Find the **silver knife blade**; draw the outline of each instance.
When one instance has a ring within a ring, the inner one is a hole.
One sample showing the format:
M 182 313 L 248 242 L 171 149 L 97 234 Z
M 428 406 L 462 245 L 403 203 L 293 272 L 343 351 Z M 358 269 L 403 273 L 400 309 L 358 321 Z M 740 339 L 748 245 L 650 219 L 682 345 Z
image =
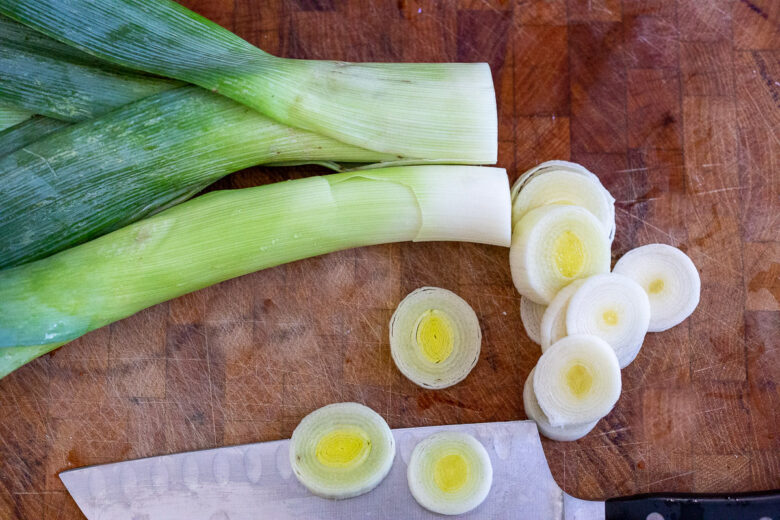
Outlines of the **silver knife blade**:
M 88 520 L 187 520 L 336 519 L 340 520 L 441 519 L 417 504 L 408 489 L 406 470 L 411 451 L 418 442 L 432 433 L 443 431 L 469 432 L 483 443 L 490 456 L 494 472 L 493 485 L 487 498 L 478 508 L 460 517 L 466 519 L 507 518 L 529 519 L 604 520 L 604 503 L 579 500 L 563 493 L 554 480 L 547 464 L 535 423 L 531 421 L 501 422 L 397 429 L 393 431 L 397 446 L 397 455 L 390 473 L 376 489 L 359 497 L 338 501 L 319 498 L 307 491 L 293 475 L 288 456 L 289 440 L 274 441 L 175 454 L 83 468 L 62 472 L 59 476 Z

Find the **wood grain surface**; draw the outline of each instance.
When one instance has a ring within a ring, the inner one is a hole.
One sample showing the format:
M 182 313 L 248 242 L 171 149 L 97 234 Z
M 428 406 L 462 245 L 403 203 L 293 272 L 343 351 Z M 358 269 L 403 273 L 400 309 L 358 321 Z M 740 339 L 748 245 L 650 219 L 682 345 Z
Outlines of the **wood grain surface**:
M 780 3 L 776 0 L 552 0 L 443 2 L 332 0 L 183 0 L 184 4 L 268 51 L 285 57 L 363 61 L 490 61 L 499 103 L 499 163 L 514 178 L 523 170 L 547 159 L 572 159 L 595 171 L 617 199 L 617 233 L 612 260 L 635 246 L 658 241 L 678 246 L 692 258 L 702 274 L 702 302 L 691 318 L 671 331 L 649 335 L 637 360 L 623 372 L 624 391 L 616 408 L 583 441 L 544 444 L 555 479 L 569 494 L 590 499 L 654 491 L 746 491 L 780 487 L 780 202 Z M 288 437 L 303 415 L 329 402 L 355 400 L 375 408 L 395 427 L 524 418 L 522 384 L 541 352 L 523 333 L 505 249 L 465 243 L 388 245 L 341 252 L 245 276 L 157 306 L 92 333 L 0 381 L 0 519 L 82 519 L 56 474 L 80 466 L 182 451 Z M 401 376 L 390 359 L 387 322 L 401 297 L 424 284 L 445 287 L 463 296 L 478 313 L 484 335 L 482 357 L 472 374 L 462 383 L 443 391 L 424 391 Z M 319 168 L 254 169 L 225 178 L 217 187 L 236 188 L 317 173 Z

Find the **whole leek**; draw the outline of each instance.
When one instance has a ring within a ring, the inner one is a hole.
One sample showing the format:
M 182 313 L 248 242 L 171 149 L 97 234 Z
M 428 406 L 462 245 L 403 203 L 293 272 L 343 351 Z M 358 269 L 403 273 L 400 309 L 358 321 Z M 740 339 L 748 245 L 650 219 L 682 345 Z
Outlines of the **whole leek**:
M 459 240 L 508 246 L 510 239 L 510 197 L 506 173 L 503 169 L 462 166 L 419 166 L 390 168 L 307 178 L 239 190 L 212 192 L 94 240 L 33 263 L 0 271 L 0 348 L 0 363 L 0 375 L 7 374 L 28 360 L 77 337 L 150 306 L 233 277 L 296 260 L 358 246 L 403 241 Z
M 68 44 L 120 65 L 196 84 L 247 105 L 283 123 L 316 132 L 356 146 L 400 156 L 474 164 L 494 164 L 497 154 L 497 115 L 491 73 L 487 64 L 443 64 L 353 63 L 284 59 L 267 54 L 226 30 L 170 0 L 0 0 L 0 12 Z

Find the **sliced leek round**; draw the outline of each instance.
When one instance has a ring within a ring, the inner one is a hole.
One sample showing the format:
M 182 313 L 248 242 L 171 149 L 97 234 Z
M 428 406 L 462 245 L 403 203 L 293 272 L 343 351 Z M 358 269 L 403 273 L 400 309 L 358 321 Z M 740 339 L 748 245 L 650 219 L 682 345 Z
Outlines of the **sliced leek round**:
M 431 435 L 417 444 L 412 452 L 409 462 L 407 474 L 409 488 L 416 501 L 425 508 L 433 512 L 446 515 L 458 515 L 472 510 L 481 504 L 487 496 L 491 488 L 493 471 L 489 455 L 482 444 L 470 434 L 455 432 L 442 432 Z
M 579 164 L 563 161 L 549 161 L 538 165 L 521 175 L 512 188 L 512 223 L 516 223 L 530 210 L 544 205 L 555 204 L 573 205 L 583 207 L 595 215 L 602 225 L 610 241 L 615 235 L 615 218 L 614 199 L 607 189 L 603 186 L 597 176 Z
M 347 402 L 328 405 L 305 416 L 294 431 L 290 443 L 289 455 L 293 472 L 301 483 L 314 494 L 325 498 L 342 499 L 357 496 L 369 491 L 378 485 L 390 471 L 395 454 L 395 443 L 391 430 L 383 418 L 371 409 L 359 403 Z
M 399 304 L 390 321 L 390 337 L 391 355 L 398 369 L 409 379 L 420 386 L 433 389 L 439 389 L 451 386 L 463 380 L 475 366 L 480 353 L 482 336 L 477 316 L 467 302 L 451 291 L 434 287 L 422 287 L 409 294 Z
M 610 271 L 610 242 L 597 218 L 587 210 L 578 206 L 549 205 L 530 210 L 514 227 L 510 251 L 510 265 L 514 284 L 520 294 L 536 303 L 548 305 L 560 289 L 577 279 Z
M 650 318 L 650 305 L 646 293 L 636 282 L 620 274 L 609 273 L 590 277 L 578 288 L 569 301 L 566 313 L 566 330 L 568 334 L 588 334 L 597 336 L 605 340 L 615 351 L 620 363 L 620 368 L 624 368 L 633 361 L 640 349 L 648 329 Z
M 523 392 L 523 399 L 525 412 L 528 418 L 536 422 L 538 428 L 541 434 L 552 440 L 561 441 L 573 441 L 581 438 L 588 434 L 595 426 L 598 421 L 556 427 L 551 425 L 548 418 L 540 408 L 533 390 L 533 376 L 536 369 L 533 369 L 526 380 Z
M 553 427 L 582 424 L 597 421 L 608 413 L 613 408 L 619 397 L 621 389 L 621 376 L 617 357 L 613 349 L 603 340 L 595 336 L 583 335 L 571 335 L 558 341 L 544 352 L 536 365 L 533 376 L 533 390 L 540 408 Z
M 546 309 L 546 306 L 538 304 L 525 297 L 521 297 L 520 308 L 520 312 L 521 320 L 527 335 L 535 344 L 541 344 L 541 340 L 540 328 L 542 317 Z
M 548 306 L 543 315 L 540 325 L 540 335 L 541 341 L 540 345 L 543 353 L 551 345 L 567 335 L 566 322 L 566 311 L 568 307 L 568 302 L 578 288 L 584 283 L 584 279 L 579 279 L 566 286 L 559 291 Z
M 689 257 L 679 249 L 665 244 L 649 244 L 634 249 L 625 254 L 615 265 L 613 272 L 626 276 L 640 285 L 648 295 L 650 310 L 649 332 L 658 332 L 666 330 L 680 323 L 690 316 L 699 303 L 701 282 L 698 271 Z

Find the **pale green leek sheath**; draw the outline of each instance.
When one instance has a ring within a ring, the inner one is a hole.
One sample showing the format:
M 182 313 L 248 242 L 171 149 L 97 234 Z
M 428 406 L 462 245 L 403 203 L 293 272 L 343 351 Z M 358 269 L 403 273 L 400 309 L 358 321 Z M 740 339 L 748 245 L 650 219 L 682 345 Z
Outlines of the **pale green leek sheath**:
M 296 260 L 358 246 L 411 240 L 418 241 L 456 240 L 508 246 L 510 241 L 511 211 L 508 181 L 504 169 L 463 166 L 397 167 L 308 178 L 240 190 L 212 192 L 94 240 L 42 260 L 0 272 L 0 347 L 30 346 L 30 350 L 0 348 L 0 374 L 6 374 L 45 351 L 147 307 L 230 278 Z
M 0 12 L 53 37 L 116 64 L 193 83 L 236 100 L 288 125 L 320 133 L 353 145 L 394 155 L 454 163 L 491 164 L 497 160 L 497 113 L 491 74 L 487 64 L 362 64 L 327 61 L 295 60 L 278 58 L 264 52 L 226 30 L 170 0 L 0 0 Z

